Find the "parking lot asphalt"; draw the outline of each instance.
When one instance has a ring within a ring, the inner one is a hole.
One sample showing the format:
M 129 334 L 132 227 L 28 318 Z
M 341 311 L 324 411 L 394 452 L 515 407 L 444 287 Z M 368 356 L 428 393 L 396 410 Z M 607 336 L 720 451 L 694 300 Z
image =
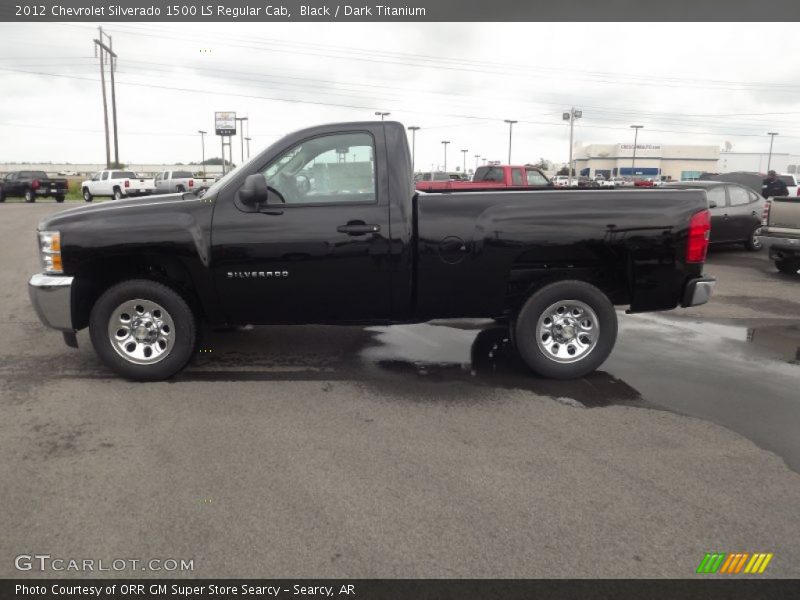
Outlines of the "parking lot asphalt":
M 766 577 L 800 577 L 800 278 L 778 274 L 764 255 L 735 248 L 712 250 L 706 271 L 719 279 L 716 295 L 709 305 L 669 313 L 620 316 L 620 336 L 612 357 L 592 376 L 573 382 L 544 381 L 526 373 L 510 352 L 504 331 L 491 322 L 467 321 L 365 328 L 316 326 L 272 327 L 206 335 L 199 354 L 186 371 L 167 383 L 136 384 L 116 378 L 96 359 L 85 330 L 79 334 L 80 349 L 66 348 L 58 333 L 42 327 L 29 304 L 25 280 L 39 269 L 34 232 L 38 219 L 61 208 L 51 204 L 0 204 L 0 503 L 0 576 L 389 577 L 692 577 L 705 552 L 773 552 Z M 14 557 L 38 553 L 68 559 L 193 559 L 194 571 L 97 573 L 16 571 Z

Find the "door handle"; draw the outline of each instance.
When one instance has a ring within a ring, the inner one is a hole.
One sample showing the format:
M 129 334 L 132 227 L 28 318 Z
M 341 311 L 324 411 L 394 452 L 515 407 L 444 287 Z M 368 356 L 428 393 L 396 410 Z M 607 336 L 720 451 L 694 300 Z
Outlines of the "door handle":
M 376 233 L 380 231 L 380 225 L 374 224 L 366 224 L 362 222 L 352 222 L 345 225 L 341 225 L 337 227 L 337 232 L 346 233 L 349 235 L 364 235 L 370 233 Z

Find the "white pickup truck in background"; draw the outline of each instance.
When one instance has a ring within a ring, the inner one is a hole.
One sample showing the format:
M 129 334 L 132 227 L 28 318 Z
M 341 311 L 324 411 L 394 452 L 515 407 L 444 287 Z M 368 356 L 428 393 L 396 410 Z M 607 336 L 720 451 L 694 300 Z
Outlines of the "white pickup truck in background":
M 139 178 L 133 171 L 115 170 L 104 170 L 97 173 L 90 179 L 82 182 L 81 189 L 85 202 L 91 202 L 95 196 L 100 197 L 104 196 L 121 199 L 133 196 L 148 195 L 152 193 L 154 189 L 153 179 Z
M 214 183 L 215 179 L 211 178 L 194 177 L 190 171 L 164 171 L 157 174 L 154 180 L 155 192 L 161 194 L 191 192 L 209 188 Z

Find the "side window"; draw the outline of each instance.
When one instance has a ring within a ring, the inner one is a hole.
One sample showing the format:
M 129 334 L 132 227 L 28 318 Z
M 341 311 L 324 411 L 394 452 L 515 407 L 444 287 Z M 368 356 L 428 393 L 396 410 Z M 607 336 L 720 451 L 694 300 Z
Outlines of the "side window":
M 530 186 L 544 186 L 548 183 L 546 178 L 538 171 L 533 170 L 529 170 L 526 172 L 527 178 L 527 184 Z
M 102 171 L 101 178 L 103 181 L 108 180 L 109 176 L 109 172 L 107 171 L 103 172 Z
M 263 172 L 270 187 L 279 193 L 287 204 L 372 202 L 376 201 L 374 142 L 370 134 L 362 133 L 349 133 L 322 136 L 305 141 L 283 154 L 270 164 Z
M 523 183 L 522 169 L 512 169 L 512 186 L 521 186 Z
M 755 193 L 755 192 L 748 190 L 749 203 L 759 202 L 763 198 Z
M 725 190 L 723 186 L 717 186 L 711 188 L 707 190 L 707 197 L 710 206 L 712 202 L 715 203 L 717 208 L 723 208 L 726 204 Z
M 747 191 L 743 188 L 736 186 L 728 186 L 729 201 L 731 206 L 736 206 L 745 205 L 749 203 L 749 196 Z

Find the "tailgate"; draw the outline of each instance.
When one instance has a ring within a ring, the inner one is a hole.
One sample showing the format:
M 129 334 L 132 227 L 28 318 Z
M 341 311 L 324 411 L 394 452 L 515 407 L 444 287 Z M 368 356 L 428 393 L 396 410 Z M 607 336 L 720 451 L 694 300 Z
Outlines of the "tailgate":
M 772 198 L 769 214 L 768 227 L 770 233 L 787 233 L 796 235 L 800 235 L 800 198 Z

